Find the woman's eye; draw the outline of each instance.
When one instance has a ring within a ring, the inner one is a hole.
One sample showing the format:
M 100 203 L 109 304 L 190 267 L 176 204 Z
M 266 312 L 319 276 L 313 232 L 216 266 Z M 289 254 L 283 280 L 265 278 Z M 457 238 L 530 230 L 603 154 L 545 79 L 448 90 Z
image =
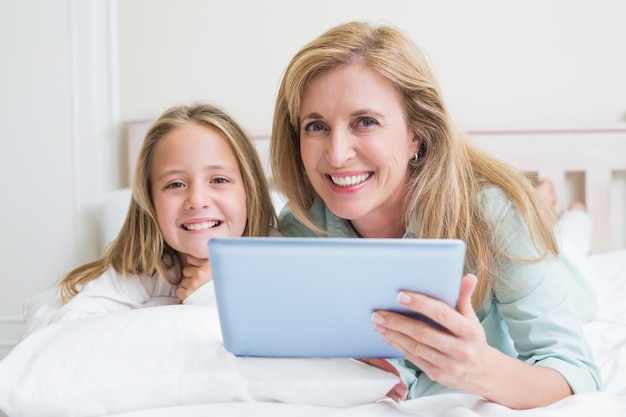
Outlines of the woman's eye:
M 373 118 L 369 117 L 366 117 L 359 119 L 358 123 L 360 126 L 367 127 L 371 126 L 378 125 L 378 122 Z
M 322 123 L 318 122 L 311 122 L 305 126 L 304 130 L 308 132 L 316 132 L 323 131 L 324 129 L 324 127 Z

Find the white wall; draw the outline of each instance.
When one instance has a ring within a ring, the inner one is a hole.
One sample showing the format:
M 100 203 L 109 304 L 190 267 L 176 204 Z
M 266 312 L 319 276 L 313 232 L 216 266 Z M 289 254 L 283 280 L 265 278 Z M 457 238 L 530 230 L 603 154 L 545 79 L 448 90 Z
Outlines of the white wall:
M 254 0 L 212 1 L 126 0 L 119 3 L 120 111 L 123 119 L 154 114 L 177 102 L 198 99 L 208 99 L 226 107 L 251 131 L 269 131 L 276 91 L 283 70 L 294 53 L 308 41 L 334 25 L 352 19 L 382 20 L 400 27 L 425 49 L 432 60 L 444 91 L 455 116 L 467 128 L 613 123 L 626 118 L 626 23 L 626 3 L 620 0 L 532 0 L 520 2 L 448 0 L 319 0 L 313 1 Z
M 111 33 L 108 17 L 115 14 L 113 4 L 96 0 L 28 0 L 0 3 L 0 50 L 2 54 L 0 69 L 0 115 L 3 127 L 0 142 L 0 170 L 3 183 L 2 191 L 0 247 L 0 358 L 16 342 L 22 328 L 22 304 L 26 298 L 49 287 L 71 268 L 96 256 L 95 227 L 96 208 L 99 200 L 106 191 L 120 186 L 118 155 L 120 144 L 114 116 L 117 112 L 117 100 L 112 78 L 117 71 L 112 69 L 110 53 Z
M 4 183 L 0 217 L 0 287 L 0 355 L 14 343 L 21 328 L 21 307 L 25 298 L 51 286 L 65 271 L 96 256 L 95 223 L 97 202 L 107 191 L 123 186 L 126 172 L 120 121 L 154 115 L 171 105 L 183 101 L 206 99 L 224 106 L 252 132 L 269 132 L 276 90 L 283 70 L 290 58 L 303 44 L 335 24 L 352 19 L 384 20 L 401 27 L 429 53 L 455 116 L 468 128 L 611 123 L 625 119 L 626 105 L 625 3 L 620 0 L 567 0 L 511 2 L 496 1 L 338 0 L 179 0 L 8 0 L 0 2 L 0 115 L 4 130 L 0 139 L 0 169 Z

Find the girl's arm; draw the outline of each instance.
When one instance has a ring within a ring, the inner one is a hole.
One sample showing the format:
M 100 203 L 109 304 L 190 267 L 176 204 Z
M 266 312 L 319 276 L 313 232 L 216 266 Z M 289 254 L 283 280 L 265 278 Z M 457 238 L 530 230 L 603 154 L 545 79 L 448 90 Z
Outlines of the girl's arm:
M 129 275 L 124 278 L 113 269 L 109 268 L 102 275 L 86 284 L 78 294 L 62 306 L 58 310 L 51 320 L 53 322 L 82 318 L 127 310 L 141 307 L 152 297 L 148 290 L 156 285 L 152 282 L 156 278 Z

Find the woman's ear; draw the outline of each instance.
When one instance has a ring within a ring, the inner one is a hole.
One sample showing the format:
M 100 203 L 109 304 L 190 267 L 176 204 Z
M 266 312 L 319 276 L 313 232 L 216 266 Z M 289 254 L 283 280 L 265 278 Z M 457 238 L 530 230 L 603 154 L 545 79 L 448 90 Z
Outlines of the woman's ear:
M 422 141 L 420 137 L 416 134 L 414 134 L 412 139 L 411 150 L 412 154 L 416 154 L 420 155 L 421 145 Z
M 414 134 L 411 141 L 410 151 L 411 153 L 409 159 L 409 166 L 416 167 L 420 165 L 419 159 L 420 157 L 421 139 L 415 134 Z

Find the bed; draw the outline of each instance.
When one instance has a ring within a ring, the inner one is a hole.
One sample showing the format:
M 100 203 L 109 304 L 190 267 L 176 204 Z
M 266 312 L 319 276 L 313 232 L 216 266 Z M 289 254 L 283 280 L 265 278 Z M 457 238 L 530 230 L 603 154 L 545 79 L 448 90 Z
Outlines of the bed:
M 596 415 L 609 416 L 626 415 L 626 284 L 626 184 L 626 125 L 601 128 L 473 131 L 472 135 L 479 144 L 525 172 L 553 179 L 560 202 L 579 199 L 586 203 L 595 226 L 591 254 L 580 260 L 595 272 L 591 283 L 599 300 L 596 316 L 584 329 L 602 373 L 604 385 L 602 392 L 572 396 L 548 407 L 522 411 L 510 409 L 458 391 L 444 390 L 436 394 L 399 403 L 383 398 L 396 381 L 392 375 L 350 359 L 293 359 L 235 358 L 223 349 L 214 307 L 172 305 L 160 306 L 158 300 L 148 308 L 44 326 L 45 320 L 59 306 L 52 292 L 38 294 L 25 302 L 26 337 L 0 363 L 0 409 L 10 417 L 83 416 L 153 417 L 240 416 L 446 416 L 515 417 L 530 416 L 563 417 Z M 102 203 L 100 244 L 102 248 L 112 240 L 121 225 L 130 197 L 130 189 L 120 189 L 106 196 Z M 128 160 L 131 167 L 148 121 L 128 123 Z M 268 135 L 254 135 L 263 159 L 267 163 Z M 275 204 L 280 207 L 285 201 L 275 192 Z

